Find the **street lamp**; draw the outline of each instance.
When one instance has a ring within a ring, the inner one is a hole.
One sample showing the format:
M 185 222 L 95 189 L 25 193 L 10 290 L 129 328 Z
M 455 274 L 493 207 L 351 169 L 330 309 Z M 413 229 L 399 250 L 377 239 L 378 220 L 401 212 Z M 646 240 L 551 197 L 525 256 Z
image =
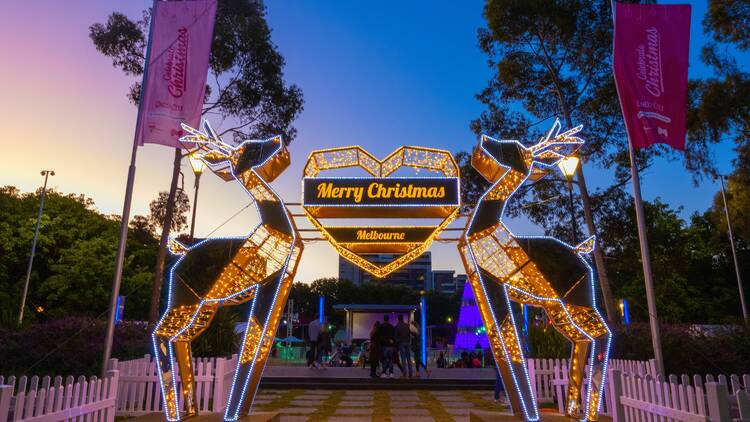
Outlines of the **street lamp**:
M 205 162 L 195 153 L 191 153 L 188 157 L 191 166 L 195 176 L 193 209 L 191 221 L 190 236 L 190 240 L 192 241 L 194 237 L 194 230 L 197 206 L 197 202 L 200 178 L 206 166 Z
M 23 318 L 24 311 L 32 268 L 40 225 L 46 193 L 46 188 L 49 176 L 54 176 L 56 173 L 52 170 L 42 170 L 40 174 L 45 177 L 44 182 L 43 189 L 41 194 L 39 211 L 32 243 L 31 253 L 28 265 L 25 283 L 20 307 L 18 323 L 21 325 Z
M 568 182 L 568 190 L 569 196 L 573 243 L 577 245 L 577 221 L 575 217 L 575 213 L 572 186 L 572 181 L 577 168 L 579 164 L 579 158 L 575 156 L 569 156 L 559 161 L 558 166 Z

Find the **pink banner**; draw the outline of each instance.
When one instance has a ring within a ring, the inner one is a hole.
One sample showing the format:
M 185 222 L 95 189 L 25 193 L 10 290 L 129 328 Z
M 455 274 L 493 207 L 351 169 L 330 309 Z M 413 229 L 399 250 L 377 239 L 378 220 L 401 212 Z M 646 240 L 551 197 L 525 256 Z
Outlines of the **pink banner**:
M 140 104 L 136 137 L 137 144 L 152 143 L 181 148 L 178 138 L 183 135 L 180 124 L 183 122 L 193 127 L 198 127 L 203 104 L 217 0 L 186 0 L 182 1 L 155 1 L 154 6 L 149 62 L 144 79 L 145 87 Z
M 684 150 L 685 146 L 689 38 L 691 5 L 649 5 L 616 3 L 614 47 L 614 74 L 620 102 L 629 138 L 636 149 L 659 143 L 667 144 L 676 149 Z

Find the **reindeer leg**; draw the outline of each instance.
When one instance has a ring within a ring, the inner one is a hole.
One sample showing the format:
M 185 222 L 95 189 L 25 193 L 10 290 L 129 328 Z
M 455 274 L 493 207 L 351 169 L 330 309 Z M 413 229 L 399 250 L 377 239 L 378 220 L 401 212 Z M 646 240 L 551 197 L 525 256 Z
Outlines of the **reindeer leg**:
M 566 411 L 566 416 L 573 418 L 581 417 L 583 413 L 583 380 L 587 362 L 587 356 L 590 342 L 587 338 L 586 340 L 573 341 L 572 353 L 571 354 L 568 378 L 568 387 Z
M 586 420 L 597 420 L 601 400 L 602 390 L 605 380 L 611 334 L 604 320 L 593 308 L 573 305 L 565 305 L 561 302 L 555 301 L 545 306 L 546 311 L 555 324 L 556 329 L 570 340 L 573 344 L 569 372 L 569 379 L 566 410 L 566 415 L 570 417 L 582 418 Z M 587 374 L 588 380 L 585 391 L 582 384 Z
M 279 271 L 270 282 L 257 286 L 252 302 L 251 309 L 239 357 L 224 416 L 224 421 L 233 421 L 249 413 L 276 332 L 279 324 L 281 314 L 285 306 L 293 279 L 288 272 Z
M 505 287 L 489 277 L 480 278 L 474 273 L 471 278 L 472 287 L 489 337 L 491 348 L 507 391 L 514 414 L 521 416 L 525 421 L 534 421 L 539 420 L 537 405 L 535 395 L 531 385 L 526 366 L 526 361 L 512 314 L 513 310 Z M 493 298 L 497 298 L 500 303 L 493 303 Z M 502 318 L 502 323 L 497 322 Z
M 590 344 L 589 357 L 588 363 L 589 367 L 587 390 L 587 394 L 585 398 L 585 416 L 588 421 L 597 421 L 598 415 L 601 405 L 603 389 L 606 379 L 606 373 L 609 354 L 609 350 L 612 336 L 603 318 L 597 313 L 590 310 L 587 315 L 596 321 L 594 327 L 587 326 L 583 328 L 593 339 Z M 604 330 L 600 329 L 603 325 Z
M 173 343 L 179 369 L 183 399 L 183 407 L 186 417 L 197 415 L 197 409 L 195 397 L 195 383 L 192 356 L 191 343 L 188 339 L 184 341 L 177 341 Z
M 168 310 L 160 321 L 152 335 L 159 378 L 164 400 L 164 409 L 167 420 L 176 421 L 198 414 L 195 404 L 192 359 L 189 342 L 207 326 L 215 313 L 216 307 L 206 306 L 201 303 L 196 305 L 183 305 Z M 180 412 L 180 395 L 184 401 L 184 412 Z M 179 367 L 181 383 L 177 383 L 177 375 L 175 371 Z M 178 366 L 174 366 L 176 357 Z
M 164 410 L 167 421 L 179 421 L 179 411 L 177 401 L 177 383 L 176 376 L 174 372 L 175 368 L 173 355 L 174 351 L 170 340 L 170 336 L 154 333 L 152 337 L 153 341 L 158 375 L 162 391 L 162 396 L 164 403 Z

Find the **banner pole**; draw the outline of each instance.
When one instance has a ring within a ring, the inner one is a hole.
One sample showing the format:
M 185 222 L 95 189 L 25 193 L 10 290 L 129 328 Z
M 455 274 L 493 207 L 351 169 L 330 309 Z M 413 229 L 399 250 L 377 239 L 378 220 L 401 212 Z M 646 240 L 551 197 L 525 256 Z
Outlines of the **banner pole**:
M 653 283 L 652 271 L 645 222 L 645 215 L 642 201 L 640 184 L 638 171 L 635 164 L 634 151 L 632 144 L 628 138 L 628 144 L 633 190 L 639 241 L 646 293 L 650 327 L 657 373 L 664 376 L 664 362 L 662 352 L 660 333 Z
M 141 121 L 140 109 L 146 88 L 147 74 L 151 50 L 151 42 L 156 10 L 156 0 L 154 0 L 152 10 L 144 68 L 143 78 L 139 95 L 138 111 L 131 155 L 130 165 L 129 165 L 123 209 L 121 221 L 117 253 L 115 263 L 115 271 L 113 279 L 104 346 L 101 371 L 101 379 L 106 376 L 112 349 L 117 302 L 119 296 L 129 223 L 129 218 L 131 206 L 136 168 L 136 160 L 138 148 L 138 137 Z
M 738 262 L 736 254 L 735 246 L 730 218 L 725 192 L 724 179 L 724 175 L 719 175 L 722 196 L 726 220 L 727 221 L 728 235 L 730 242 L 736 276 L 737 280 L 742 311 L 744 320 L 748 323 L 748 313 L 745 300 L 743 286 Z

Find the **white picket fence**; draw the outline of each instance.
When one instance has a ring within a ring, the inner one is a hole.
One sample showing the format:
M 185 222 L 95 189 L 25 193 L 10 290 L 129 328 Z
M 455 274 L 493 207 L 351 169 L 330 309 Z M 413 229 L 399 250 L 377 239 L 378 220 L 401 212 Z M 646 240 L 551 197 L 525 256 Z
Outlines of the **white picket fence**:
M 110 361 L 110 368 L 116 368 L 120 374 L 116 408 L 118 416 L 138 416 L 154 412 L 161 412 L 163 409 L 156 365 L 150 355 L 145 355 L 142 359 L 119 362 L 116 358 Z M 236 363 L 236 355 L 230 358 L 197 358 L 193 360 L 194 375 L 196 386 L 195 395 L 199 412 L 220 412 L 224 410 Z M 178 371 L 178 384 L 181 382 Z
M 529 378 L 532 382 L 535 389 L 537 400 L 541 403 L 561 402 L 556 397 L 565 397 L 565 392 L 568 382 L 568 359 L 528 359 Z M 649 361 L 641 361 L 613 359 L 609 361 L 608 369 L 618 369 L 626 373 L 638 374 L 643 376 L 655 374 L 655 364 L 653 360 Z
M 670 375 L 667 381 L 662 381 L 660 377 L 656 377 L 655 361 L 610 360 L 602 405 L 600 414 L 610 416 L 617 422 L 638 422 L 643 421 L 730 422 L 733 413 L 739 413 L 738 421 L 750 422 L 750 399 L 747 392 L 750 387 L 750 375 L 732 375 L 728 378 L 724 375 L 706 375 L 705 379 L 698 374 L 693 377 Z M 568 360 L 536 360 L 529 363 L 530 375 L 534 381 L 540 402 L 548 402 L 550 397 L 557 403 L 559 413 L 564 413 L 567 398 L 565 394 L 568 382 Z M 544 373 L 542 377 L 537 376 L 539 372 Z M 736 406 L 736 412 L 730 410 Z M 553 391 L 550 396 L 550 385 Z
M 608 394 L 615 398 L 611 416 L 615 422 L 657 421 L 708 422 L 750 421 L 750 399 L 747 390 L 750 385 L 750 376 L 745 375 L 741 378 L 735 375 L 731 375 L 731 384 L 728 384 L 725 376 L 719 376 L 717 380 L 709 374 L 704 381 L 698 374 L 692 378 L 685 375 L 679 378 L 672 374 L 666 382 L 648 375 L 644 376 L 623 373 L 618 370 L 612 370 Z M 739 418 L 733 418 L 732 409 L 735 403 Z
M 5 379 L 0 375 L 0 422 L 52 422 L 66 420 L 80 422 L 115 421 L 115 400 L 118 392 L 119 372 L 113 369 L 103 380 L 93 376 L 88 380 L 81 375 L 76 382 L 71 375 L 64 380 L 59 376 L 52 379 L 48 376 L 41 379 L 41 385 L 37 376 L 31 378 L 27 388 L 28 377 L 23 376 L 18 379 L 11 377 Z
M 63 378 L 9 377 L 6 381 L 0 376 L 0 422 L 13 421 L 51 422 L 61 420 L 73 420 L 82 422 L 113 421 L 115 416 L 136 416 L 163 411 L 155 362 L 147 355 L 140 359 L 120 362 L 112 358 L 107 377 L 102 380 L 92 377 L 87 381 L 83 376 L 76 381 L 71 377 Z M 654 362 L 649 361 L 610 360 L 607 381 L 601 414 L 611 416 L 615 422 L 659 422 L 663 421 L 708 422 L 729 422 L 733 414 L 741 416 L 737 420 L 750 422 L 750 400 L 747 392 L 750 387 L 750 376 L 699 376 L 678 378 L 672 374 L 666 382 L 655 378 Z M 194 360 L 197 404 L 200 411 L 206 413 L 223 411 L 236 363 L 236 355 L 230 358 L 199 358 Z M 568 378 L 568 361 L 564 359 L 529 359 L 529 372 L 538 400 L 543 403 L 557 402 L 559 412 L 564 410 Z

